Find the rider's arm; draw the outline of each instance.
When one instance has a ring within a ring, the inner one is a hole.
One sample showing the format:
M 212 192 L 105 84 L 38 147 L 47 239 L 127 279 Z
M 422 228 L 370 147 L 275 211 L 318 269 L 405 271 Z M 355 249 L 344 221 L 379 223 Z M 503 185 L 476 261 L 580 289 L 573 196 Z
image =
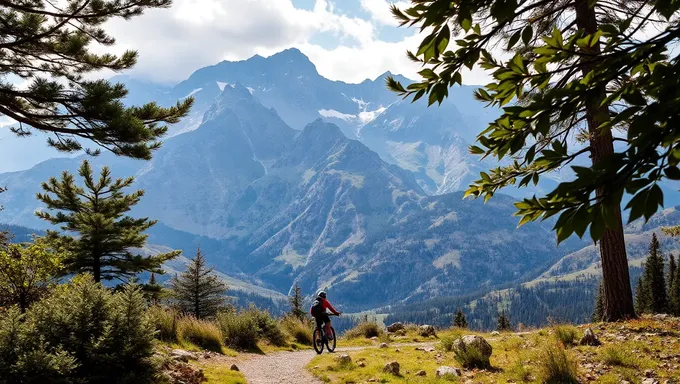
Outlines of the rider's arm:
M 328 300 L 326 300 L 325 299 L 324 304 L 325 309 L 329 309 L 333 314 L 338 315 L 341 313 L 339 312 L 332 306 Z

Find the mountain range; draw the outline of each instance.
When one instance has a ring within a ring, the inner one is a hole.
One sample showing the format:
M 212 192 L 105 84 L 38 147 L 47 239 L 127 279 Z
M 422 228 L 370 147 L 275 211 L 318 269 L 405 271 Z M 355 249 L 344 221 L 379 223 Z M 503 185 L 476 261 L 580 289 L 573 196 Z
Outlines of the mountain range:
M 136 104 L 154 99 L 165 105 L 192 95 L 197 101 L 190 117 L 172 128 L 170 136 L 149 163 L 104 154 L 90 160 L 95 167 L 110 166 L 115 176 L 135 175 L 135 187 L 145 189 L 145 196 L 132 213 L 160 220 L 150 232 L 149 250 L 175 248 L 190 256 L 199 243 L 209 261 L 237 287 L 262 294 L 287 294 L 296 281 L 307 294 L 319 288 L 329 288 L 338 303 L 349 308 L 366 309 L 402 301 L 486 291 L 539 277 L 561 258 L 588 245 L 574 238 L 557 247 L 550 222 L 526 224 L 518 229 L 512 202 L 529 191 L 508 190 L 516 196 L 497 195 L 487 203 L 463 198 L 461 190 L 486 166 L 467 153 L 467 147 L 488 120 L 498 112 L 473 101 L 471 86 L 452 89 L 451 96 L 439 109 L 401 100 L 385 88 L 384 76 L 353 85 L 320 77 L 310 60 L 293 48 L 268 58 L 257 56 L 242 62 L 225 62 L 196 71 L 190 78 L 171 88 L 122 77 L 130 91 L 127 102 Z M 40 206 L 35 197 L 41 182 L 66 170 L 75 172 L 83 157 L 48 159 L 26 170 L 0 174 L 0 184 L 10 188 L 0 196 L 0 222 L 42 229 L 47 226 L 33 215 Z M 167 267 L 175 272 L 186 259 Z M 555 182 L 548 180 L 533 191 Z

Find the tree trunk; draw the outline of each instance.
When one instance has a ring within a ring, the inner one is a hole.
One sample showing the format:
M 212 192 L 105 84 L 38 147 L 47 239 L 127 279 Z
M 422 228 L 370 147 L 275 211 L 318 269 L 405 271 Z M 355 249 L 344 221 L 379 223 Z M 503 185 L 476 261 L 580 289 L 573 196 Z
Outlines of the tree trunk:
M 94 253 L 93 251 L 93 273 L 94 281 L 98 283 L 99 282 L 101 281 L 101 257 L 97 254 L 96 250 Z
M 616 227 L 606 229 L 599 243 L 603 276 L 604 304 L 604 321 L 614 321 L 635 316 L 624 237 L 620 206 L 615 204 L 608 210 L 615 215 Z M 597 128 L 609 120 L 609 105 L 602 105 L 606 97 L 606 90 L 603 85 L 586 98 L 586 115 L 590 136 L 590 148 L 592 163 L 596 165 L 610 156 L 614 153 L 613 137 L 610 129 L 601 130 Z M 586 34 L 592 35 L 597 31 L 598 27 L 595 10 L 588 6 L 588 0 L 575 0 L 576 21 L 578 28 L 584 30 Z M 585 50 L 590 54 L 598 55 L 601 51 L 599 43 Z M 584 76 L 591 70 L 591 65 L 585 63 L 581 68 Z M 596 197 L 601 198 L 605 196 L 606 191 L 599 187 L 596 191 Z

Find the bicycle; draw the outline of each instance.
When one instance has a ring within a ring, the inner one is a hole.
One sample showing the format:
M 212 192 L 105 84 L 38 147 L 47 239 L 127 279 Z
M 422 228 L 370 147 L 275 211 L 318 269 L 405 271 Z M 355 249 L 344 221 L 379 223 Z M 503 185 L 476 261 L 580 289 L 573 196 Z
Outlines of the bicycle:
M 317 327 L 313 332 L 313 340 L 314 348 L 317 354 L 321 354 L 323 351 L 325 345 L 328 351 L 332 353 L 336 347 L 336 339 L 337 341 L 336 333 L 333 327 L 330 327 L 332 335 L 332 340 L 329 340 L 326 334 L 325 326 Z M 338 316 L 340 315 L 329 314 L 329 316 Z

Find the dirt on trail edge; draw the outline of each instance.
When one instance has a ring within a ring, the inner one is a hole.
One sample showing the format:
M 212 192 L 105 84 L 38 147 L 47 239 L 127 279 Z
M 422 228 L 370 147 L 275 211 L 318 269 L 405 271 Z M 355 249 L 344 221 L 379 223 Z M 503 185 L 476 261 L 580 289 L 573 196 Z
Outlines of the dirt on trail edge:
M 250 355 L 238 361 L 237 365 L 249 384 L 322 384 L 322 382 L 313 376 L 306 368 L 307 364 L 317 355 L 315 351 L 311 350 L 306 351 L 288 352 L 280 352 L 267 355 Z M 378 346 L 369 346 L 365 347 L 360 347 L 338 348 L 334 353 L 338 353 L 368 349 L 374 349 Z M 416 346 L 432 346 L 434 343 L 409 343 L 405 344 L 392 344 L 391 347 Z

